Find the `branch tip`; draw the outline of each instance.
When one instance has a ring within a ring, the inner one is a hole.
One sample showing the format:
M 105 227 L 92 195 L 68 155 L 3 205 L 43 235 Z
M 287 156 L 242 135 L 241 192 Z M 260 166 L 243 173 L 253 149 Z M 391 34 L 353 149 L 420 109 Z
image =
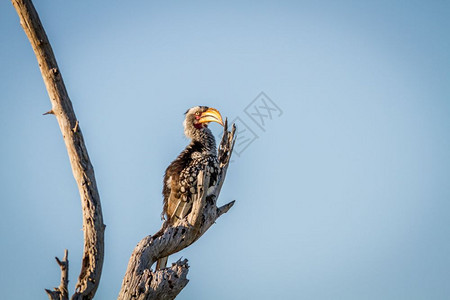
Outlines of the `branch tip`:
M 217 209 L 218 216 L 222 216 L 220 215 L 227 213 L 235 203 L 235 200 L 234 200 L 230 202 L 229 203 L 224 205 Z
M 78 129 L 79 125 L 79 121 L 77 120 L 73 129 L 71 130 L 75 133 L 76 133 Z
M 52 291 L 48 289 L 45 289 L 46 292 L 50 300 L 60 300 L 60 296 L 61 292 L 55 288 L 55 291 Z
M 55 257 L 55 259 L 57 263 L 60 267 L 63 265 L 63 261 L 62 263 L 58 257 Z
M 49 115 L 50 114 L 55 115 L 54 111 L 52 109 L 50 110 L 45 113 L 42 114 L 44 115 Z

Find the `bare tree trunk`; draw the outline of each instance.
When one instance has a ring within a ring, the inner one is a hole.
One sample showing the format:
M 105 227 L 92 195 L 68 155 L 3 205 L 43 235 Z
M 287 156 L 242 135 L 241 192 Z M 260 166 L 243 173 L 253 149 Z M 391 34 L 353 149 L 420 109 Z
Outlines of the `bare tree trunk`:
M 98 287 L 101 275 L 104 253 L 104 228 L 103 219 L 100 200 L 95 179 L 94 171 L 87 152 L 80 126 L 75 114 L 50 44 L 33 4 L 30 0 L 11 0 L 19 16 L 21 24 L 31 44 L 37 58 L 42 75 L 53 107 L 47 114 L 55 115 L 62 133 L 68 153 L 72 169 L 80 194 L 83 214 L 84 248 L 81 270 L 74 294 L 71 299 L 92 299 Z M 64 299 L 63 290 L 59 294 L 60 299 Z M 54 297 L 49 294 L 50 299 L 59 299 Z M 63 261 L 67 261 L 67 255 Z M 66 272 L 65 277 L 68 280 Z
M 118 299 L 123 300 L 137 299 L 144 300 L 167 300 L 174 299 L 188 283 L 187 277 L 188 269 L 187 260 L 178 261 L 169 268 L 156 271 L 151 271 L 151 266 L 159 259 L 177 252 L 189 246 L 201 237 L 220 216 L 228 211 L 234 205 L 233 201 L 219 208 L 215 205 L 224 181 L 233 148 L 235 129 L 234 124 L 231 133 L 227 129 L 227 121 L 225 121 L 224 132 L 218 153 L 220 167 L 218 180 L 213 194 L 207 197 L 206 193 L 210 180 L 210 173 L 202 171 L 198 174 L 197 187 L 198 192 L 193 200 L 193 204 L 191 212 L 188 216 L 172 225 L 164 224 L 160 231 L 154 235 L 145 237 L 135 248 L 129 261 L 127 270 L 123 280 L 122 287 Z

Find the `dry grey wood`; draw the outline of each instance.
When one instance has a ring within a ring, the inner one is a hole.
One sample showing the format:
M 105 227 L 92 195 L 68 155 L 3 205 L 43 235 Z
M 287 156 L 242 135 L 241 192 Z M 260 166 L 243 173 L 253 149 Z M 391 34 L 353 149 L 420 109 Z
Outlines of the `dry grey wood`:
M 207 197 L 206 193 L 210 180 L 210 175 L 202 170 L 197 177 L 198 191 L 193 202 L 191 213 L 185 218 L 176 222 L 172 225 L 164 224 L 159 232 L 152 236 L 148 236 L 141 240 L 134 250 L 129 261 L 118 299 L 123 300 L 140 299 L 138 300 L 174 299 L 189 282 L 186 278 L 188 271 L 187 260 L 178 261 L 168 268 L 152 272 L 151 266 L 159 259 L 175 253 L 187 247 L 200 238 L 221 215 L 225 213 L 234 205 L 234 201 L 217 208 L 216 203 L 223 184 L 235 141 L 235 128 L 234 124 L 230 133 L 227 128 L 227 121 L 225 121 L 224 132 L 218 151 L 218 156 L 220 164 L 219 176 L 213 194 Z
M 98 287 L 102 270 L 104 251 L 104 228 L 100 199 L 97 188 L 93 167 L 90 161 L 81 130 L 65 87 L 63 80 L 50 44 L 35 8 L 30 0 L 11 0 L 19 16 L 21 24 L 34 50 L 52 105 L 52 109 L 46 113 L 55 115 L 62 133 L 68 153 L 73 173 L 80 193 L 83 215 L 84 245 L 84 251 L 81 269 L 75 292 L 71 299 L 92 299 Z
M 61 281 L 59 287 L 55 287 L 53 291 L 46 289 L 44 290 L 46 291 L 48 295 L 50 300 L 68 300 L 68 278 L 69 266 L 68 255 L 68 251 L 66 248 L 65 252 L 64 257 L 62 261 L 57 257 L 55 257 L 56 261 L 59 266 L 61 270 Z

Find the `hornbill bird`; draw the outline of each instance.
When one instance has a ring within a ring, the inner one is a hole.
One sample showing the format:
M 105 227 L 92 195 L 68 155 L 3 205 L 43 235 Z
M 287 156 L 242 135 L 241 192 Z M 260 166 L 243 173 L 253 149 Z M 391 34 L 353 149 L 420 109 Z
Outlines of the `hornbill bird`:
M 197 176 L 202 169 L 210 174 L 210 187 L 214 187 L 218 178 L 219 166 L 217 155 L 216 145 L 214 136 L 208 127 L 208 123 L 213 122 L 217 122 L 223 126 L 223 120 L 218 110 L 204 106 L 195 106 L 186 111 L 185 115 L 185 119 L 183 123 L 185 135 L 191 140 L 189 144 L 168 167 L 165 172 L 163 186 L 163 207 L 162 218 L 166 220 L 166 225 L 170 225 L 174 224 L 176 220 L 182 219 L 190 213 L 192 207 L 193 195 L 197 194 Z M 168 256 L 158 260 L 156 268 L 158 270 L 166 267 Z M 207 196 L 213 191 L 207 190 Z

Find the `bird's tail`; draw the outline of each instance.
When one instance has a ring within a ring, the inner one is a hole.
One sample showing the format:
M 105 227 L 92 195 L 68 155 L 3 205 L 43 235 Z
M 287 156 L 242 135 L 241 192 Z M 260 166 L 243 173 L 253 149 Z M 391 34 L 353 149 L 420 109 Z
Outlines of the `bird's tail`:
M 156 270 L 160 270 L 166 268 L 168 259 L 168 256 L 158 259 L 156 266 Z

